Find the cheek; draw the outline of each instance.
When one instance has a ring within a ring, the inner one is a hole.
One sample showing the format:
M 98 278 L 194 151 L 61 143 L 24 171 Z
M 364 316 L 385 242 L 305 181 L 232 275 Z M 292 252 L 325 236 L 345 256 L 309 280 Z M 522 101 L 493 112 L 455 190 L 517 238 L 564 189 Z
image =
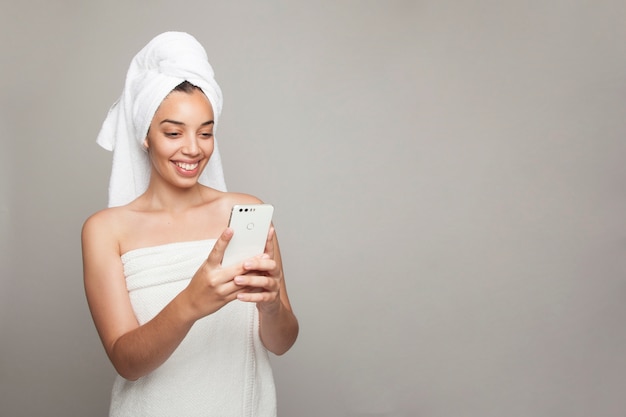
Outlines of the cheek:
M 151 167 L 157 167 L 169 161 L 169 151 L 166 147 L 162 146 L 162 143 L 155 145 L 154 142 L 151 142 L 147 149 L 146 149 L 150 163 Z
M 210 157 L 214 150 L 214 139 L 210 139 L 212 140 L 207 140 L 206 142 L 202 144 L 202 147 L 204 154 L 208 157 L 206 158 Z
M 152 169 L 155 170 L 159 171 L 158 166 L 158 158 L 156 157 L 152 148 L 148 148 L 147 151 L 149 162 Z

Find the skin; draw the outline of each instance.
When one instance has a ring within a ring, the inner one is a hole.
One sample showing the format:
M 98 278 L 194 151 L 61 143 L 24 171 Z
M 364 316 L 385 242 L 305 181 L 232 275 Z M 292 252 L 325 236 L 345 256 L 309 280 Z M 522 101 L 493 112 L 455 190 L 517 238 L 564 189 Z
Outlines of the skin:
M 288 298 L 277 237 L 273 227 L 269 233 L 264 254 L 229 267 L 220 266 L 224 251 L 233 233 L 226 227 L 232 204 L 260 203 L 258 198 L 245 194 L 221 192 L 198 184 L 199 175 L 206 166 L 214 148 L 213 127 L 213 112 L 209 101 L 199 89 L 191 93 L 174 91 L 162 102 L 152 121 L 145 141 L 152 167 L 150 182 L 146 192 L 128 205 L 102 210 L 86 220 L 82 233 L 84 282 L 87 299 L 94 322 L 107 354 L 118 373 L 126 379 L 135 380 L 158 368 L 176 349 L 196 321 L 215 312 L 236 299 L 256 303 L 259 314 L 259 331 L 262 342 L 267 349 L 277 355 L 285 353 L 295 342 L 299 328 Z M 175 242 L 201 240 L 217 238 L 213 248 L 186 287 L 150 321 L 140 326 L 134 314 L 126 287 L 120 255 L 130 250 Z

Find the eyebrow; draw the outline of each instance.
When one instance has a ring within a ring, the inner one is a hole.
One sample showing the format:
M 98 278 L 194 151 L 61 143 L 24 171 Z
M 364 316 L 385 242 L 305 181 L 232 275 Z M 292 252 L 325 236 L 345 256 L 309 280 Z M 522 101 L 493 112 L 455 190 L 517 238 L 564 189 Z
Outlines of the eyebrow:
M 159 124 L 169 123 L 177 125 L 183 126 L 186 124 L 182 122 L 170 119 L 163 119 Z M 212 119 L 201 124 L 201 126 L 206 126 L 210 125 L 215 123 L 214 122 Z

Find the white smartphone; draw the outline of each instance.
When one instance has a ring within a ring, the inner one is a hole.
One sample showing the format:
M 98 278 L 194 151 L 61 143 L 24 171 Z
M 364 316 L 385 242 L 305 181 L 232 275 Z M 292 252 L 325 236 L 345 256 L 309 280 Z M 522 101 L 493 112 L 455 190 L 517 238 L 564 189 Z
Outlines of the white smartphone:
M 222 266 L 229 266 L 261 254 L 264 252 L 265 247 L 272 219 L 274 208 L 271 204 L 241 204 L 233 206 L 230 217 L 228 226 L 233 229 L 234 233 L 226 248 L 222 262 Z

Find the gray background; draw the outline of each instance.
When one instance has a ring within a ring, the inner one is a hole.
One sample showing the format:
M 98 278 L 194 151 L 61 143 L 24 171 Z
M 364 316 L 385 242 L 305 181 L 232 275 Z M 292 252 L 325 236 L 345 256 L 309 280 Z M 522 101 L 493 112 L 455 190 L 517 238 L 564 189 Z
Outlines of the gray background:
M 80 227 L 88 215 L 105 206 L 111 156 L 94 142 L 107 110 L 120 93 L 129 60 L 152 37 L 165 30 L 188 30 L 205 45 L 226 98 L 218 133 L 230 189 L 252 193 L 274 204 L 291 298 L 301 323 L 301 338 L 288 354 L 274 360 L 281 416 L 313 417 L 356 416 L 568 416 L 624 416 L 626 411 L 626 223 L 626 139 L 626 7 L 623 1 L 433 1 L 144 1 L 38 1 L 3 2 L 0 16 L 1 48 L 0 259 L 0 415 L 5 416 L 105 416 L 113 375 L 87 311 L 81 280 Z

